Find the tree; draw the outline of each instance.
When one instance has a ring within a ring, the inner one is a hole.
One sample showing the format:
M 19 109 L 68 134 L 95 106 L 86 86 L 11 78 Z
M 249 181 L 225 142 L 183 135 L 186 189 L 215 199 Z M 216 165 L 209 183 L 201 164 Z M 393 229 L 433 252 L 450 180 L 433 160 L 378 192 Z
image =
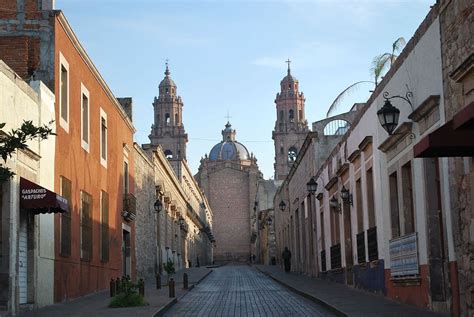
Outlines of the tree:
M 347 95 L 349 95 L 356 90 L 363 84 L 365 84 L 369 83 L 374 84 L 374 82 L 370 81 L 359 81 L 357 82 L 352 84 L 346 88 L 337 96 L 328 109 L 326 117 L 328 117 L 335 112 L 342 101 Z
M 385 53 L 378 55 L 373 59 L 372 64 L 371 71 L 374 76 L 375 84 L 378 85 L 378 80 L 381 76 L 384 71 L 389 69 L 394 63 L 398 56 L 397 54 L 402 50 L 406 43 L 405 39 L 403 37 L 399 37 L 392 45 L 392 49 L 391 53 Z
M 10 132 L 4 132 L 1 130 L 5 127 L 6 123 L 0 123 L 0 134 L 0 156 L 3 160 L 3 164 L 0 160 L 0 184 L 12 177 L 15 173 L 5 166 L 7 159 L 12 157 L 13 153 L 18 150 L 24 150 L 28 148 L 27 142 L 34 139 L 45 140 L 51 135 L 55 135 L 50 126 L 52 122 L 47 125 L 39 126 L 35 126 L 32 121 L 28 120 L 23 122 L 20 128 L 11 130 Z
M 392 49 L 391 53 L 385 53 L 378 55 L 374 58 L 372 62 L 372 66 L 370 70 L 373 77 L 375 81 L 359 81 L 350 85 L 341 92 L 335 99 L 328 109 L 326 117 L 328 117 L 336 111 L 342 100 L 356 90 L 363 84 L 369 83 L 374 84 L 376 88 L 384 71 L 389 69 L 394 63 L 398 56 L 397 54 L 401 52 L 406 43 L 404 37 L 399 37 L 392 45 Z

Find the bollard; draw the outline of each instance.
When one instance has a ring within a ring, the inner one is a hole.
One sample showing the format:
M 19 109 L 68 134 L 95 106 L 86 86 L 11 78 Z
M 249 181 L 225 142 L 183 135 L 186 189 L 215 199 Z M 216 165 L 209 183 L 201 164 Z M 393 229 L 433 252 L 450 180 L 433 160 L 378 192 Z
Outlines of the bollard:
M 168 285 L 169 285 L 169 297 L 175 297 L 175 282 L 173 278 L 170 278 Z
M 158 273 L 156 276 L 156 289 L 161 289 L 161 275 Z
M 188 289 L 188 277 L 187 273 L 184 273 L 183 276 L 183 289 Z
M 115 282 L 113 278 L 111 278 L 110 283 L 110 297 L 114 297 L 116 293 L 116 286 Z
M 140 278 L 138 283 L 139 285 L 139 293 L 143 298 L 145 295 L 145 284 L 143 279 L 141 278 Z

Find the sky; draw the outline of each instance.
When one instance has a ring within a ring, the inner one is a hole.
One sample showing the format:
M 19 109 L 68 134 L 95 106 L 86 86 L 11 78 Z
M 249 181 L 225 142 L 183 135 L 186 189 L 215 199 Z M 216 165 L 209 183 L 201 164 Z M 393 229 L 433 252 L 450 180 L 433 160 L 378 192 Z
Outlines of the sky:
M 354 82 L 372 79 L 370 68 L 374 56 L 391 51 L 392 43 L 402 35 L 408 42 L 436 0 L 320 0 L 308 1 L 272 0 L 239 1 L 221 0 L 169 0 L 56 0 L 56 9 L 62 9 L 77 36 L 116 97 L 133 97 L 133 121 L 136 128 L 135 141 L 140 144 L 147 143 L 153 118 L 152 100 L 158 95 L 158 85 L 164 77 L 165 62 L 168 58 L 171 76 L 184 103 L 183 122 L 188 135 L 187 158 L 193 173 L 197 172 L 201 158 L 220 140 L 229 113 L 231 125 L 237 132 L 236 139 L 257 157 L 259 167 L 265 178 L 273 178 L 274 145 L 271 137 L 276 118 L 275 98 L 281 79 L 286 75 L 287 59 L 291 60 L 291 70 L 306 98 L 306 117 L 310 129 L 312 122 L 325 118 L 328 108 L 339 93 Z M 343 100 L 338 113 L 348 110 L 354 103 L 367 101 L 372 86 L 363 87 Z

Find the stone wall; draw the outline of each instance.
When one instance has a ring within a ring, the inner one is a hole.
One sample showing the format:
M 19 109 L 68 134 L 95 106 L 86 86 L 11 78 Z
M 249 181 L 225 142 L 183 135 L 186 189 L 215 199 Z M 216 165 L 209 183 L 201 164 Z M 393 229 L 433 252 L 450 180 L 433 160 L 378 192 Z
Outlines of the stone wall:
M 153 205 L 156 199 L 155 188 L 154 171 L 153 166 L 148 158 L 144 156 L 142 151 L 135 146 L 134 152 L 135 168 L 135 193 L 137 201 L 136 207 L 137 211 L 137 216 L 135 225 L 136 231 L 136 248 L 137 266 L 136 268 L 138 277 L 149 279 L 153 278 L 157 271 L 157 255 L 156 250 L 157 240 L 156 215 L 154 212 Z
M 473 62 L 474 44 L 474 6 L 470 0 L 462 0 L 452 1 L 439 1 L 440 7 L 440 22 L 442 49 L 444 96 L 446 121 L 450 120 L 456 113 L 474 100 L 473 84 L 474 80 Z M 449 171 L 453 228 L 456 258 L 459 273 L 460 311 L 461 316 L 470 316 L 474 314 L 474 212 L 472 204 L 474 184 L 474 166 L 472 158 L 449 158 Z M 456 272 L 456 267 L 451 267 L 452 271 Z M 453 303 L 455 309 L 457 303 Z

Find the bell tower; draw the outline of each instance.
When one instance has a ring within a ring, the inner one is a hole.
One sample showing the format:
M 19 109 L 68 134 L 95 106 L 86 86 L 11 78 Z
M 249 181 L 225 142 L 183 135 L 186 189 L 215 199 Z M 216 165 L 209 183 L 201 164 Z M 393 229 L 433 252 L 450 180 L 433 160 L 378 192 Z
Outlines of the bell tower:
M 280 82 L 280 91 L 276 96 L 275 100 L 277 117 L 272 135 L 274 141 L 275 151 L 275 161 L 274 165 L 275 175 L 275 180 L 284 180 L 288 173 L 290 168 L 294 162 L 308 132 L 308 125 L 305 116 L 305 100 L 303 92 L 299 92 L 299 83 L 297 79 L 291 75 L 290 60 L 287 60 L 288 65 L 287 74 Z
M 171 78 L 167 61 L 166 64 L 165 76 L 159 85 L 159 96 L 154 98 L 153 106 L 154 108 L 154 123 L 151 128 L 151 133 L 149 136 L 152 146 L 161 145 L 167 159 L 186 160 L 186 144 L 188 141 L 188 137 L 185 131 L 182 121 L 182 113 L 183 103 L 180 96 L 177 95 L 177 86 Z

